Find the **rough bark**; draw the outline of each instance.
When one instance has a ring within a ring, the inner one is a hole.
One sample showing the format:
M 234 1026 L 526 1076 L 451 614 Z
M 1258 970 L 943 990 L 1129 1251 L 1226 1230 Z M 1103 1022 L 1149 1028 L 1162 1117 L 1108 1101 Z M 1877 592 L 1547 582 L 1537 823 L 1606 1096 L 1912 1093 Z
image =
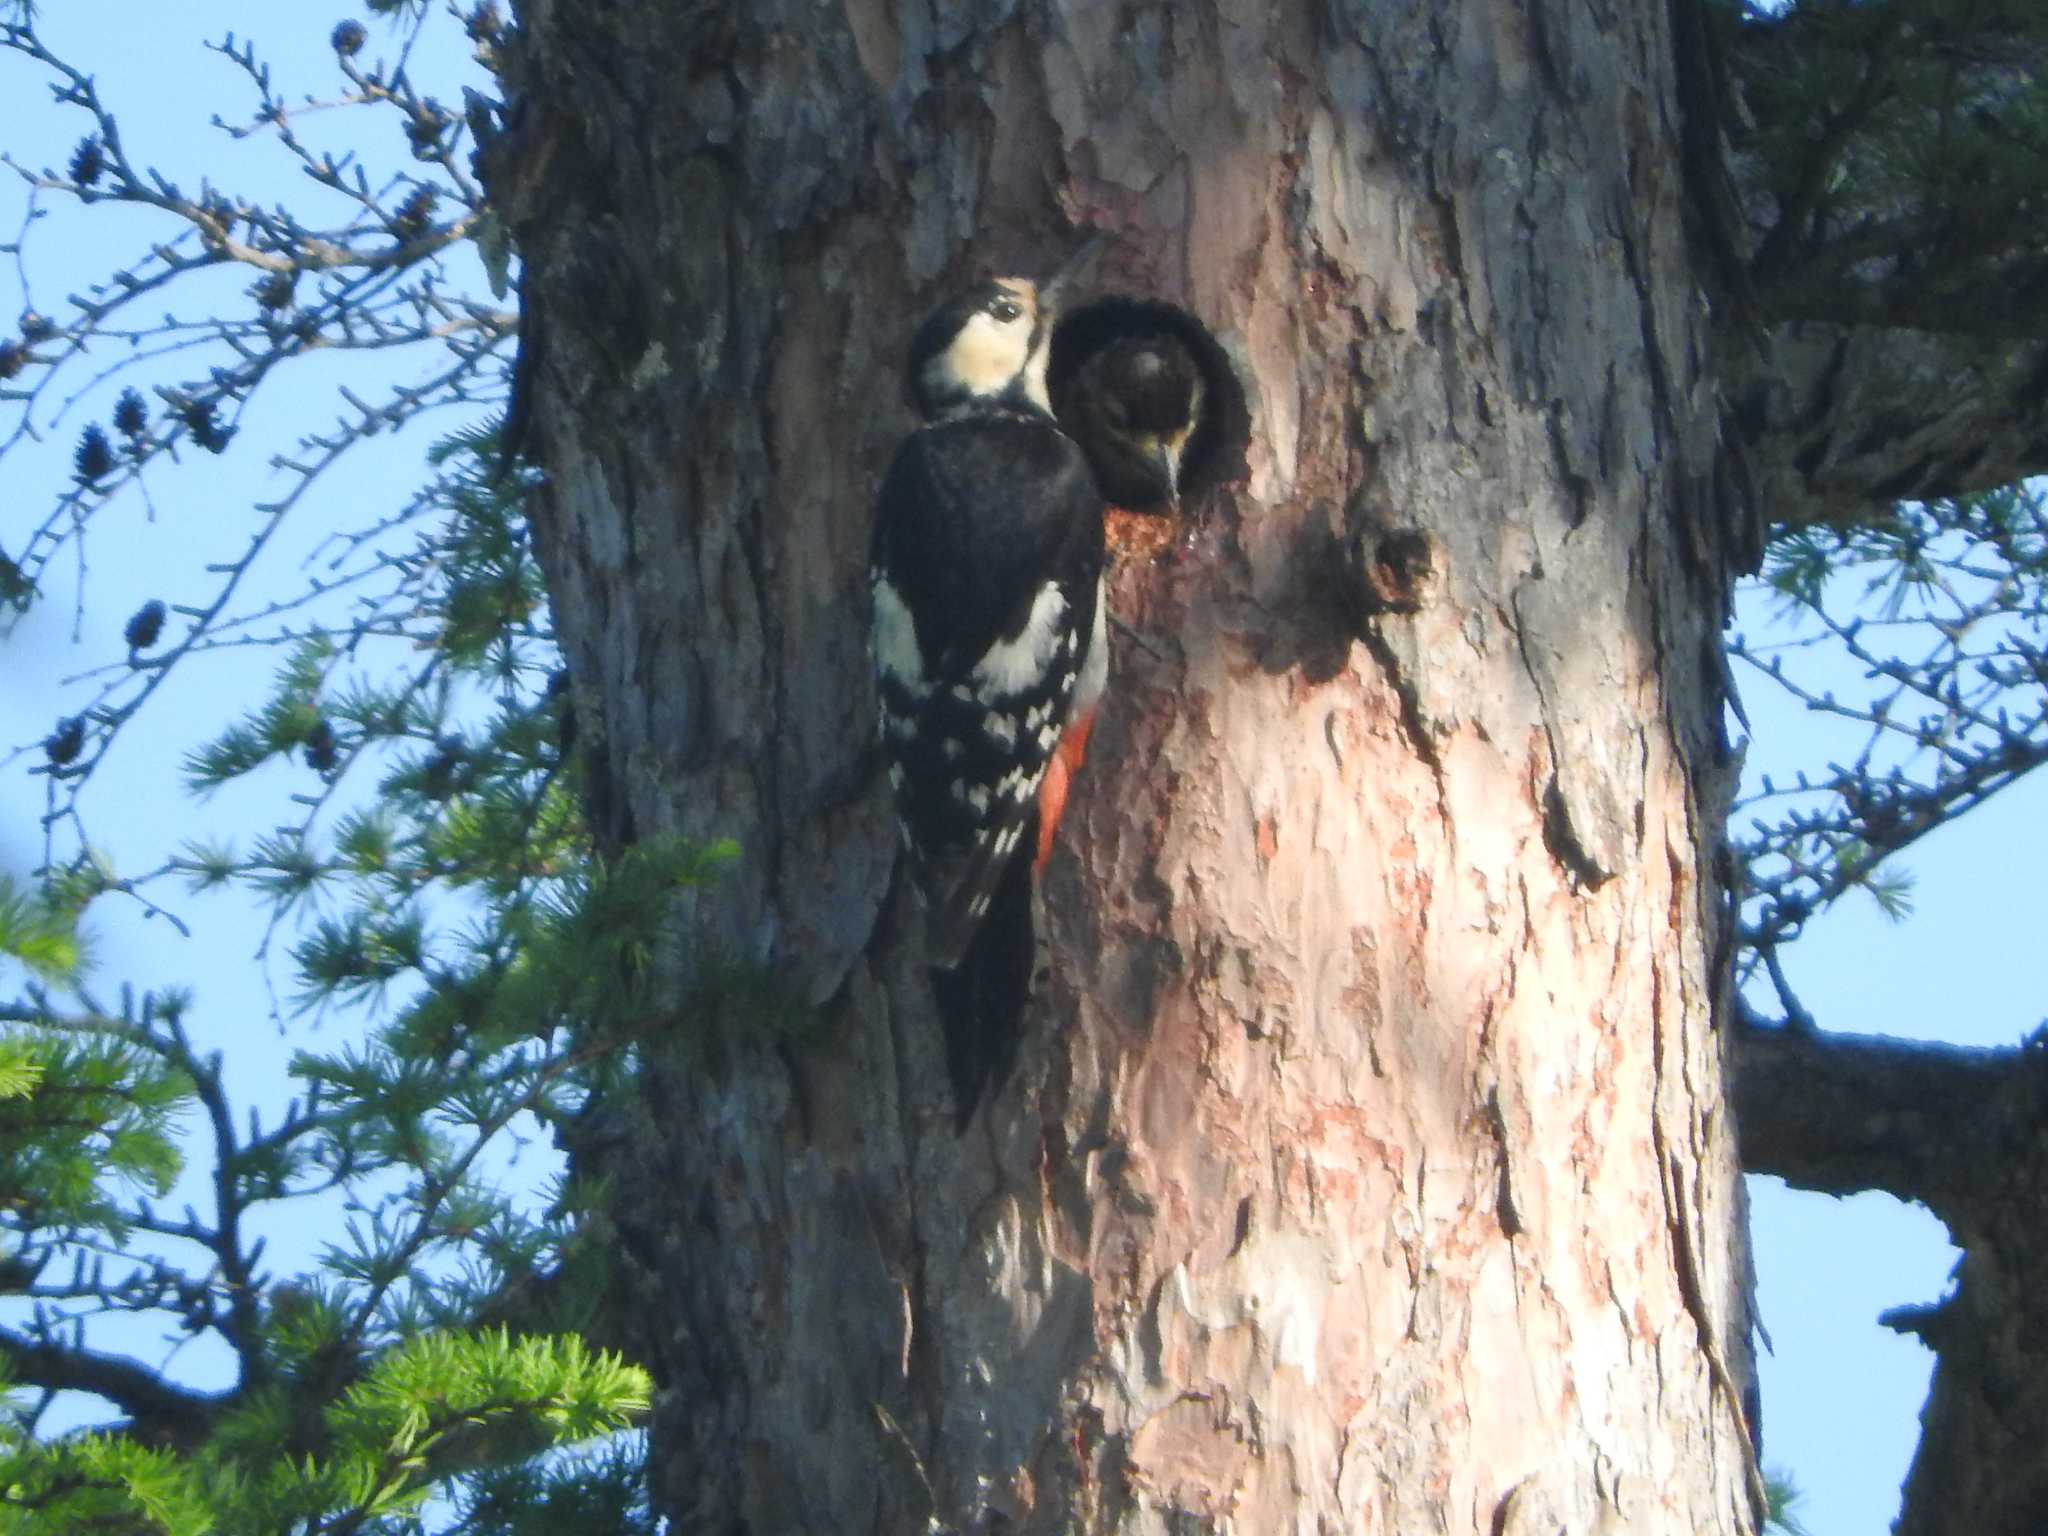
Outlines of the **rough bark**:
M 1839 1195 L 1874 1189 L 1922 1203 L 1944 1218 L 1967 1211 L 1983 1191 L 1982 1137 L 2021 1057 L 2018 1053 L 1790 1028 L 1749 1028 L 1742 1031 L 1730 1093 L 1741 1129 L 1744 1164 L 1749 1171 L 1781 1177 L 1801 1188 Z
M 2048 1054 L 2037 1041 L 2017 1050 L 1981 1050 L 1781 1028 L 1742 1030 L 1732 1090 L 1746 1169 L 1782 1176 L 1794 1186 L 1838 1195 L 1877 1188 L 1924 1204 L 1943 1220 L 1963 1254 L 1952 1293 L 1936 1304 L 1896 1309 L 1882 1320 L 1921 1339 L 1936 1354 L 1936 1366 L 1894 1536 L 1940 1536 L 1963 1530 L 1993 1536 L 2035 1536 L 2048 1509 L 2048 1469 L 2038 1451 L 2048 1439 L 2048 1381 L 2039 1364 L 2048 1353 L 2048 1224 L 2042 1220 L 2042 1192 L 2048 1178 Z
M 692 6 L 527 0 L 520 136 L 496 179 L 524 253 L 534 440 L 550 481 L 535 519 L 610 838 L 732 836 L 743 862 L 682 916 L 676 1020 L 600 1138 L 631 1301 L 664 1388 L 654 1427 L 660 1502 L 686 1532 L 1164 1531 L 1744 1532 L 1754 1525 L 1740 1211 L 1713 1011 L 1727 930 L 1713 861 L 1727 790 L 1716 647 L 1730 561 L 1702 307 L 1683 244 L 1671 42 L 1658 7 L 1354 4 Z M 1114 280 L 1188 305 L 1239 360 L 1253 411 L 1250 477 L 1214 502 L 1177 558 L 1119 572 L 1111 604 L 1126 624 L 1092 761 L 1044 894 L 1047 964 L 1016 1080 L 958 1137 L 880 785 L 845 789 L 870 723 L 862 570 L 871 485 L 898 433 L 898 355 L 917 309 L 975 268 L 1044 269 L 1074 244 L 1076 224 L 1115 230 Z M 818 1018 L 799 1035 L 763 1023 L 761 971 L 800 983 Z
M 1761 346 L 1730 369 L 1729 402 L 1750 454 L 1758 497 L 1772 520 L 1790 524 L 1857 522 L 1899 500 L 1925 500 L 2002 487 L 2048 470 L 2048 348 L 2036 343 L 1994 344 L 1978 336 L 1943 335 L 1922 329 L 1812 318 L 1778 323 Z

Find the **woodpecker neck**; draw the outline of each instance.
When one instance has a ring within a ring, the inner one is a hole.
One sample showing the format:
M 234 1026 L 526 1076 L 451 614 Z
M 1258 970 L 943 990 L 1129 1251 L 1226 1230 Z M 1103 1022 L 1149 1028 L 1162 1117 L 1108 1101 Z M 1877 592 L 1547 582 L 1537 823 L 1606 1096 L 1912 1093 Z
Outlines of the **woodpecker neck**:
M 995 420 L 1038 424 L 1057 423 L 1057 418 L 1051 413 L 1023 400 L 1007 397 L 969 397 L 960 399 L 927 416 L 927 425 L 937 425 L 966 420 L 991 421 Z

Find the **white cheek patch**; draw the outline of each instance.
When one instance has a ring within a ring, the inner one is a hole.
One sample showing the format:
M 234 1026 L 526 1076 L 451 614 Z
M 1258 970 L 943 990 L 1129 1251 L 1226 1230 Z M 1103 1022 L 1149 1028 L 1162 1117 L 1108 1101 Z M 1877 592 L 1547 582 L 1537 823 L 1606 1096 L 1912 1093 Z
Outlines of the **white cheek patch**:
M 1047 583 L 1038 590 L 1020 633 L 1012 639 L 997 641 L 977 662 L 971 675 L 985 696 L 1015 695 L 1026 691 L 1046 675 L 1063 637 L 1061 623 L 1067 611 L 1067 602 L 1055 584 Z
M 1000 395 L 1033 360 L 1029 353 L 1030 325 L 1025 319 L 1004 323 L 982 310 L 972 315 L 947 349 L 930 365 L 942 378 L 972 396 Z M 1043 392 L 1043 365 L 1040 361 L 1039 391 Z
M 917 699 L 926 696 L 931 689 L 925 678 L 912 615 L 897 590 L 887 577 L 877 572 L 872 582 L 872 638 L 877 671 Z

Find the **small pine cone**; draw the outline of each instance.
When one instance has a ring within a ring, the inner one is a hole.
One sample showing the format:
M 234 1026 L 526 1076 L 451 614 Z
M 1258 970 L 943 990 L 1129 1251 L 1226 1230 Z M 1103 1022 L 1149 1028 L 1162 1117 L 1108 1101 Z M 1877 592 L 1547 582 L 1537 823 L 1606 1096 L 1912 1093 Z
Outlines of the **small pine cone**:
M 120 433 L 132 440 L 140 439 L 147 429 L 148 421 L 146 404 L 141 394 L 133 386 L 123 390 L 116 402 L 113 414 L 113 424 Z
M 85 718 L 81 715 L 60 721 L 56 731 L 43 742 L 47 759 L 53 766 L 64 767 L 75 761 L 83 749 L 85 737 Z
M 196 445 L 214 454 L 222 453 L 233 435 L 232 430 L 223 428 L 216 417 L 214 402 L 204 399 L 196 399 L 186 404 L 180 411 L 180 416 Z
M 69 164 L 69 173 L 71 180 L 84 187 L 90 187 L 96 184 L 106 169 L 104 153 L 100 140 L 94 136 L 89 136 L 79 142 Z
M 161 600 L 152 599 L 136 611 L 127 622 L 124 631 L 124 638 L 131 651 L 147 650 L 154 646 L 160 637 L 167 611 L 166 606 Z
M 416 154 L 425 155 L 435 148 L 450 120 L 447 114 L 431 98 L 423 103 L 419 112 L 409 118 L 406 125 L 406 132 Z
M 103 429 L 95 423 L 87 425 L 81 435 L 74 457 L 74 474 L 79 481 L 90 484 L 104 477 L 113 468 L 113 457 L 108 439 Z
M 257 283 L 251 291 L 259 306 L 268 311 L 280 311 L 292 305 L 296 284 L 297 272 L 269 273 Z
M 27 364 L 29 355 L 25 343 L 10 341 L 0 342 L 0 382 L 10 379 L 21 373 Z
M 435 188 L 425 185 L 415 187 L 402 203 L 393 218 L 393 227 L 401 239 L 411 240 L 422 234 L 430 224 L 439 195 Z
M 24 342 L 32 344 L 50 337 L 57 333 L 57 325 L 47 317 L 31 310 L 23 312 L 19 322 Z
M 303 756 L 307 765 L 323 775 L 332 772 L 338 764 L 338 745 L 331 723 L 324 717 L 320 717 L 309 730 L 303 742 Z
M 367 31 L 361 23 L 352 19 L 346 19 L 336 25 L 330 37 L 330 44 L 336 53 L 344 57 L 352 57 L 361 51 L 367 40 Z

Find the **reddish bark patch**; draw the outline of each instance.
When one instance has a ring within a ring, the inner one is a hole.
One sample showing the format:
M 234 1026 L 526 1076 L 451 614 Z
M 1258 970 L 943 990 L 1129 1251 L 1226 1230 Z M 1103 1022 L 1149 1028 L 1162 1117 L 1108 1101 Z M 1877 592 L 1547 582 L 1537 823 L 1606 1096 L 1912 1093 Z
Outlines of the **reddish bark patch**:
M 1257 819 L 1255 830 L 1257 852 L 1262 862 L 1269 864 L 1278 856 L 1277 819 L 1270 811 Z

